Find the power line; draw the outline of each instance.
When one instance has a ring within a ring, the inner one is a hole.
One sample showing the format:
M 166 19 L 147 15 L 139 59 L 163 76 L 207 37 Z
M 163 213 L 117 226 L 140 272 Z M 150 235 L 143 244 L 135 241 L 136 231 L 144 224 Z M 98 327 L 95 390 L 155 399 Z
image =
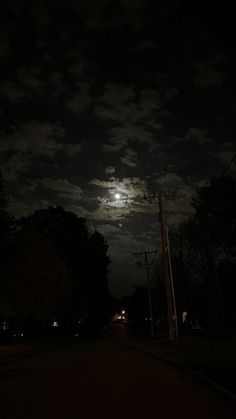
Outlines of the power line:
M 151 254 L 156 254 L 159 252 L 157 251 L 144 251 L 142 252 L 137 252 L 133 253 L 135 257 L 136 256 L 144 256 L 144 263 L 141 263 L 141 266 L 145 266 L 146 267 L 147 283 L 148 293 L 149 309 L 150 329 L 151 335 L 153 338 L 154 333 L 153 324 L 153 312 L 152 305 L 151 292 L 150 281 L 149 266 L 153 265 L 153 263 L 149 263 L 148 259 L 148 255 Z
M 228 170 L 229 170 L 236 156 L 236 153 L 234 153 L 234 154 L 230 160 L 226 165 L 220 177 L 223 177 Z

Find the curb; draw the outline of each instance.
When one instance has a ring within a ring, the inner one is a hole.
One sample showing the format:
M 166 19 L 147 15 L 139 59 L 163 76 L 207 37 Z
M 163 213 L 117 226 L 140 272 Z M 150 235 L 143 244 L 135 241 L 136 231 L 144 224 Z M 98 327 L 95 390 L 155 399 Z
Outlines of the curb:
M 214 391 L 220 396 L 228 402 L 232 403 L 234 406 L 236 403 L 236 394 L 232 392 L 228 389 L 220 385 L 210 378 L 206 376 L 202 373 L 195 369 L 190 367 L 187 367 L 181 363 L 176 362 L 166 357 L 138 347 L 130 344 L 121 343 L 116 341 L 120 345 L 127 348 L 127 349 L 134 350 L 146 356 L 152 357 L 154 359 L 161 361 L 167 365 L 177 369 L 183 372 L 191 377 L 196 379 L 200 382 L 204 384 L 209 388 Z

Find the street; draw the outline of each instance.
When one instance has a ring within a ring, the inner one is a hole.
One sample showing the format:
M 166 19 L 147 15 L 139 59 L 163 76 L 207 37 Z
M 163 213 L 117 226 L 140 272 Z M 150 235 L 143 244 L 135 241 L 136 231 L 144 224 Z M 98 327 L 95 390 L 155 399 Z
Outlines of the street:
M 117 418 L 121 419 L 130 418 L 157 418 L 206 419 L 233 418 L 235 411 L 211 391 L 172 367 L 168 367 L 159 361 L 124 346 L 111 340 L 107 336 L 96 339 L 92 339 L 55 348 L 0 367 L 0 414 L 2 419 L 15 419 L 77 418 L 81 419 L 94 418 Z

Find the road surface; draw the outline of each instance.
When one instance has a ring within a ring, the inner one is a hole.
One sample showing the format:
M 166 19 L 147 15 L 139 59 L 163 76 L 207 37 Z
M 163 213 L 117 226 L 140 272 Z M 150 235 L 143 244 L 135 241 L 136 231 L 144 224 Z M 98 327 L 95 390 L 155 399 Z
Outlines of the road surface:
M 235 411 L 216 395 L 208 389 L 173 368 L 169 368 L 161 362 L 143 354 L 125 347 L 106 338 L 74 343 L 63 347 L 58 347 L 46 352 L 42 352 L 28 358 L 0 367 L 0 418 L 5 419 L 62 419 L 79 419 L 96 418 L 107 419 L 143 418 L 178 419 L 230 419 L 236 417 Z

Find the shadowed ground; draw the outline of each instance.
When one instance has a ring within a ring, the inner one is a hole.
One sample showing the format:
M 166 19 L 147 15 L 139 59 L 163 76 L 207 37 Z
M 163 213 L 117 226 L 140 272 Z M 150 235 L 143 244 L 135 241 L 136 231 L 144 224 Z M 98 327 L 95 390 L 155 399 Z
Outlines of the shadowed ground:
M 216 395 L 208 389 L 176 370 L 168 367 L 159 361 L 135 351 L 130 350 L 105 338 L 76 343 L 46 352 L 39 353 L 27 359 L 23 359 L 0 368 L 0 395 L 1 417 L 5 419 L 64 418 L 120 418 L 174 418 L 189 419 L 202 418 L 206 419 L 231 418 L 235 417 L 235 411 Z

